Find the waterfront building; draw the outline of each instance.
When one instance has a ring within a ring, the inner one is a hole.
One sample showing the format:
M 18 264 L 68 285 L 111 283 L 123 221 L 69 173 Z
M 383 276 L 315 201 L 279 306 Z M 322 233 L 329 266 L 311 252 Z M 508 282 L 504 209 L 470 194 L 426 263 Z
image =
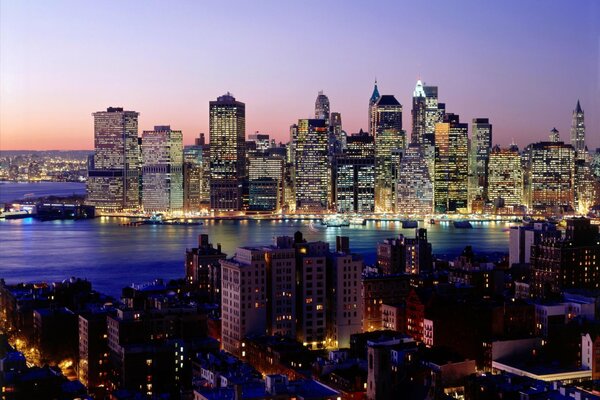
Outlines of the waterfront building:
M 281 155 L 271 151 L 257 151 L 248 155 L 249 165 L 249 209 L 255 211 L 276 211 L 280 209 L 284 203 L 284 174 L 285 160 Z
M 267 333 L 267 270 L 264 250 L 248 247 L 241 247 L 236 250 L 235 256 L 229 259 L 220 260 L 221 270 L 221 309 L 222 349 L 240 357 L 245 357 L 244 346 L 244 338 L 249 335 L 262 335 Z
M 142 204 L 145 212 L 183 212 L 183 137 L 182 132 L 173 130 L 168 126 L 155 126 L 153 131 L 144 131 L 142 135 L 142 157 L 143 161 L 142 170 Z
M 530 145 L 529 150 L 528 192 L 529 206 L 534 212 L 554 212 L 566 209 L 572 209 L 574 205 L 574 151 L 572 146 L 559 141 L 541 142 Z
M 598 226 L 590 224 L 590 220 L 583 218 L 568 219 L 564 238 L 543 238 L 538 245 L 532 245 L 531 252 L 532 286 L 531 291 L 533 297 L 545 299 L 559 296 L 566 289 L 600 289 L 600 245 L 598 241 Z
M 320 212 L 328 209 L 330 196 L 328 190 L 330 183 L 330 176 L 328 158 L 328 126 L 324 119 L 299 119 L 297 125 L 292 126 L 292 132 L 294 152 L 294 172 L 296 207 L 296 211 L 307 212 Z
M 226 258 L 226 254 L 221 251 L 221 245 L 218 243 L 216 248 L 210 242 L 207 234 L 202 234 L 198 236 L 198 247 L 190 248 L 186 248 L 185 265 L 185 276 L 186 282 L 202 292 L 207 294 L 207 301 L 214 303 L 220 303 L 221 279 L 221 270 L 219 261 Z
M 576 158 L 579 160 L 585 160 L 586 149 L 585 140 L 585 129 L 584 112 L 578 99 L 576 107 L 572 114 L 571 135 L 571 144 L 575 150 Z
M 94 112 L 94 154 L 88 167 L 87 194 L 86 202 L 102 212 L 115 212 L 133 210 L 138 210 L 140 203 L 139 183 L 140 177 L 140 152 L 138 144 L 138 113 L 134 111 L 125 111 L 119 107 L 110 107 L 105 111 Z
M 367 157 L 354 157 L 347 153 L 344 155 L 339 155 L 334 158 L 333 167 L 334 199 L 336 211 L 342 213 L 354 212 L 361 213 L 372 213 L 375 208 L 374 179 L 375 179 L 375 161 L 373 156 Z
M 195 139 L 195 144 L 184 147 L 183 183 L 184 197 L 184 210 L 187 212 L 196 212 L 204 208 L 208 209 L 210 206 L 210 148 L 205 142 L 205 137 L 204 133 L 200 133 L 199 137 Z
M 393 211 L 393 186 L 392 151 L 396 149 L 404 149 L 406 144 L 405 133 L 402 129 L 402 106 L 393 95 L 381 95 L 372 108 L 372 112 L 374 117 L 374 122 L 375 164 L 375 207 L 377 212 Z
M 512 145 L 508 148 L 501 149 L 499 146 L 494 146 L 489 156 L 488 174 L 488 190 L 487 197 L 496 204 L 506 207 L 523 205 L 523 172 L 521 166 L 521 161 L 519 151 L 517 145 Z
M 246 167 L 245 140 L 245 104 L 236 100 L 232 94 L 228 93 L 209 103 L 210 149 L 210 185 L 211 209 L 218 211 L 242 211 L 245 182 L 247 178 Z
M 465 211 L 467 207 L 468 187 L 468 125 L 460 122 L 458 114 L 445 114 L 443 122 L 436 124 L 435 133 L 435 164 L 434 187 L 434 211 L 440 213 Z
M 473 118 L 471 128 L 471 139 L 469 157 L 469 198 L 470 202 L 476 199 L 488 199 L 488 172 L 490 153 L 492 146 L 492 124 L 490 124 L 488 118 Z
M 396 181 L 396 204 L 395 209 L 397 213 L 405 215 L 412 214 L 424 215 L 432 213 L 433 209 L 433 186 L 426 160 L 423 153 L 421 146 L 417 144 L 411 144 L 406 149 L 401 159 Z
M 412 122 L 411 143 L 416 144 L 423 144 L 426 131 L 426 120 L 427 98 L 421 80 L 418 80 L 412 98 Z

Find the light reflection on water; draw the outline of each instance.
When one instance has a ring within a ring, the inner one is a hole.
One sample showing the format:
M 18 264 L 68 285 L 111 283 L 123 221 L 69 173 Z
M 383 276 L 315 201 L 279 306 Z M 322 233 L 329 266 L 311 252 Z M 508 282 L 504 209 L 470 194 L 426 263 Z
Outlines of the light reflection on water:
M 414 235 L 414 229 L 402 229 L 400 223 L 388 222 L 369 222 L 365 225 L 339 228 L 327 228 L 315 223 L 309 228 L 309 222 L 290 219 L 283 221 L 210 221 L 201 226 L 166 226 L 148 225 L 136 227 L 124 227 L 120 218 L 98 218 L 94 220 L 38 222 L 32 219 L 0 221 L 0 276 L 10 282 L 42 280 L 53 281 L 75 276 L 90 279 L 96 289 L 112 295 L 118 295 L 122 287 L 134 282 L 143 282 L 159 277 L 167 279 L 183 277 L 185 248 L 196 246 L 199 233 L 208 233 L 212 244 L 220 243 L 224 252 L 231 256 L 238 245 L 270 245 L 274 236 L 291 235 L 300 230 L 308 241 L 321 240 L 327 241 L 333 249 L 336 235 L 349 235 L 351 250 L 364 255 L 368 264 L 375 261 L 375 247 L 377 242 L 401 233 L 410 236 Z M 450 224 L 426 225 L 434 253 L 439 255 L 456 256 L 469 243 L 476 252 L 495 256 L 508 251 L 508 223 L 473 223 L 473 229 L 456 229 Z

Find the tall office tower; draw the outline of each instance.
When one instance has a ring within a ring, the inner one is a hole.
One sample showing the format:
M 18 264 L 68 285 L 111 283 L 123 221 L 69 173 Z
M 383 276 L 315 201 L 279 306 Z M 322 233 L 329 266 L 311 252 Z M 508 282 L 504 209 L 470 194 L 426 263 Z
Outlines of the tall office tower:
M 421 80 L 418 80 L 412 98 L 412 124 L 411 143 L 423 144 L 423 142 L 426 131 L 426 121 L 427 99 Z
M 375 164 L 376 169 L 375 184 L 375 199 L 376 211 L 381 212 L 387 212 L 392 211 L 393 207 L 392 199 L 393 189 L 392 152 L 395 149 L 403 149 L 405 146 L 405 133 L 402 129 L 402 106 L 393 95 L 381 95 L 372 109 L 374 117 Z
M 334 199 L 336 211 L 343 212 L 373 213 L 375 206 L 374 182 L 375 176 L 375 161 L 373 156 L 352 156 L 348 153 L 335 156 L 333 165 Z
M 595 204 L 596 181 L 593 175 L 590 163 L 580 157 L 579 159 L 576 153 L 574 165 L 574 179 L 575 201 L 575 209 L 578 213 L 586 215 L 588 212 L 590 207 Z
M 330 174 L 328 167 L 328 127 L 324 119 L 300 119 L 297 126 L 292 128 L 294 132 L 294 158 L 296 210 L 304 212 L 317 212 L 327 210 L 329 197 L 328 191 Z
M 398 174 L 396 194 L 396 213 L 408 215 L 413 214 L 424 215 L 432 213 L 433 209 L 433 183 L 428 171 L 427 163 L 420 145 L 412 143 L 406 150 L 401 160 Z
M 438 213 L 454 212 L 466 209 L 468 193 L 468 125 L 459 121 L 459 116 L 451 113 L 445 114 L 443 122 L 436 124 L 435 133 L 435 164 L 434 187 L 434 210 Z
M 561 142 L 559 131 L 554 127 L 550 132 L 549 137 L 549 141 L 553 143 L 556 143 Z
M 332 112 L 330 115 L 330 154 L 340 154 L 345 150 L 347 142 L 346 133 L 342 128 L 342 123 L 341 114 L 338 112 Z
M 486 200 L 487 196 L 488 176 L 488 169 L 490 153 L 492 145 L 492 126 L 487 118 L 474 118 L 472 121 L 471 136 L 471 142 L 469 158 L 469 200 L 470 202 L 476 199 Z
M 245 181 L 247 177 L 246 170 L 245 141 L 245 104 L 236 100 L 232 94 L 228 93 L 211 102 L 209 106 L 210 144 L 210 181 L 211 209 L 219 211 L 233 211 L 242 209 Z
M 142 135 L 142 157 L 143 161 L 142 172 L 143 191 L 142 196 L 142 204 L 145 211 L 157 212 L 161 211 L 168 212 L 183 212 L 183 139 L 182 132 L 171 130 L 170 126 L 155 126 L 153 131 L 144 131 Z
M 330 244 L 323 242 L 313 242 L 309 243 L 297 241 L 295 245 L 297 258 L 296 273 L 297 289 L 296 293 L 297 305 L 297 339 L 310 349 L 319 349 L 326 347 L 326 321 L 327 279 L 326 262 Z
M 226 258 L 226 254 L 221 251 L 221 245 L 218 243 L 216 248 L 210 242 L 207 234 L 201 234 L 198 238 L 198 247 L 186 249 L 185 265 L 186 281 L 188 284 L 206 294 L 206 301 L 216 304 L 220 303 L 221 277 L 221 269 L 219 261 Z
M 295 249 L 293 245 L 293 238 L 287 237 L 278 237 L 272 246 L 264 247 L 266 258 L 268 286 L 267 299 L 268 314 L 267 321 L 268 331 L 270 335 L 280 335 L 292 338 L 296 338 L 296 260 Z
M 372 94 L 369 100 L 368 113 L 368 132 L 371 136 L 375 136 L 375 115 L 374 108 L 375 110 L 375 105 L 379 99 L 381 97 L 379 93 L 377 84 L 377 80 L 375 80 L 374 87 Z
M 283 157 L 275 152 L 266 151 L 262 152 L 257 152 L 248 155 L 249 163 L 249 209 L 257 211 L 277 211 L 284 203 L 284 171 L 285 161 Z
M 329 254 L 327 258 L 327 288 L 326 293 L 328 294 L 327 309 L 327 347 L 344 348 L 350 348 L 350 335 L 362 332 L 362 322 L 363 316 L 361 282 L 362 272 L 364 268 L 364 262 L 362 257 L 351 253 L 349 247 L 349 237 L 336 236 L 336 252 Z
M 423 91 L 425 95 L 425 139 L 424 141 L 430 144 L 434 144 L 435 126 L 438 123 L 443 121 L 443 116 L 445 113 L 445 104 L 438 102 L 438 86 L 423 86 Z
M 315 102 L 315 119 L 318 119 L 326 121 L 326 125 L 329 125 L 330 121 L 330 103 L 328 97 L 324 95 L 323 91 L 319 91 L 317 98 Z
M 494 146 L 489 157 L 488 182 L 488 198 L 493 201 L 498 205 L 502 205 L 506 207 L 523 205 L 523 172 L 521 166 L 521 161 L 519 151 L 517 145 L 513 145 L 508 148 L 502 149 L 498 146 Z
M 531 261 L 532 279 L 531 294 L 537 298 L 557 298 L 564 289 L 600 289 L 600 246 L 598 242 L 598 226 L 589 224 L 591 220 L 583 218 L 567 219 L 567 226 L 564 238 L 551 237 L 542 239 L 539 243 L 532 246 L 531 251 Z
M 572 146 L 559 142 L 539 142 L 529 146 L 528 196 L 529 206 L 534 212 L 549 212 L 554 213 L 562 209 L 568 209 L 574 207 L 574 151 Z
M 243 339 L 249 335 L 264 335 L 267 331 L 267 309 L 266 305 L 267 285 L 265 251 L 260 249 L 247 247 L 240 247 L 233 258 L 220 260 L 221 270 L 221 295 L 222 349 L 240 357 L 245 357 L 244 344 Z
M 203 208 L 208 209 L 210 205 L 210 148 L 205 142 L 205 138 L 204 133 L 200 133 L 199 137 L 195 139 L 195 145 L 184 146 L 183 154 L 184 156 L 183 177 L 184 181 L 183 185 L 184 193 L 184 210 L 188 212 L 196 212 Z
M 93 113 L 94 119 L 94 136 L 95 152 L 88 172 L 87 189 L 87 203 L 95 206 L 98 211 L 105 212 L 110 212 L 139 209 L 140 201 L 139 191 L 140 173 L 140 156 L 138 142 L 138 113 L 134 111 L 124 111 L 123 108 L 109 107 L 107 110 Z
M 571 133 L 571 143 L 576 153 L 576 158 L 584 160 L 586 151 L 585 140 L 585 133 L 584 112 L 581 107 L 578 99 L 577 103 L 576 108 L 573 112 L 572 116 Z

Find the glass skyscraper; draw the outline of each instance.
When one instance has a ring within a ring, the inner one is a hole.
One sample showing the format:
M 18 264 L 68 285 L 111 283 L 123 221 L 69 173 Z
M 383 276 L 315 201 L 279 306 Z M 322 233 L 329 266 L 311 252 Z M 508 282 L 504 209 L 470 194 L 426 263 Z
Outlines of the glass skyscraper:
M 210 143 L 210 185 L 211 209 L 218 211 L 238 211 L 243 209 L 243 198 L 246 180 L 245 129 L 245 104 L 236 100 L 232 94 L 228 93 L 209 103 Z

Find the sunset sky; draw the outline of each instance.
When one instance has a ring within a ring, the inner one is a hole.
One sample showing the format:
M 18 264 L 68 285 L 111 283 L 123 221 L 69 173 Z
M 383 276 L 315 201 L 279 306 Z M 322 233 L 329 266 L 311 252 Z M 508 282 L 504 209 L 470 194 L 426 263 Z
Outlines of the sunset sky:
M 349 134 L 367 126 L 367 104 L 376 76 L 381 94 L 394 94 L 404 106 L 404 128 L 410 132 L 411 95 L 418 77 L 439 88 L 439 96 L 449 112 L 460 114 L 462 122 L 477 117 L 489 117 L 494 126 L 494 142 L 505 146 L 514 138 L 520 147 L 545 138 L 554 125 L 568 142 L 571 113 L 579 98 L 586 115 L 586 133 L 588 148 L 600 147 L 600 1 L 506 1 L 495 3 L 484 1 L 296 1 L 67 1 L 0 1 L 0 149 L 93 149 L 93 112 L 115 105 L 140 112 L 140 131 L 168 123 L 174 128 L 183 130 L 185 143 L 191 143 L 200 131 L 208 133 L 208 102 L 229 91 L 246 104 L 246 134 L 261 131 L 287 143 L 290 125 L 300 118 L 313 117 L 317 92 L 322 89 L 331 101 L 331 110 L 341 112 L 344 128 Z

